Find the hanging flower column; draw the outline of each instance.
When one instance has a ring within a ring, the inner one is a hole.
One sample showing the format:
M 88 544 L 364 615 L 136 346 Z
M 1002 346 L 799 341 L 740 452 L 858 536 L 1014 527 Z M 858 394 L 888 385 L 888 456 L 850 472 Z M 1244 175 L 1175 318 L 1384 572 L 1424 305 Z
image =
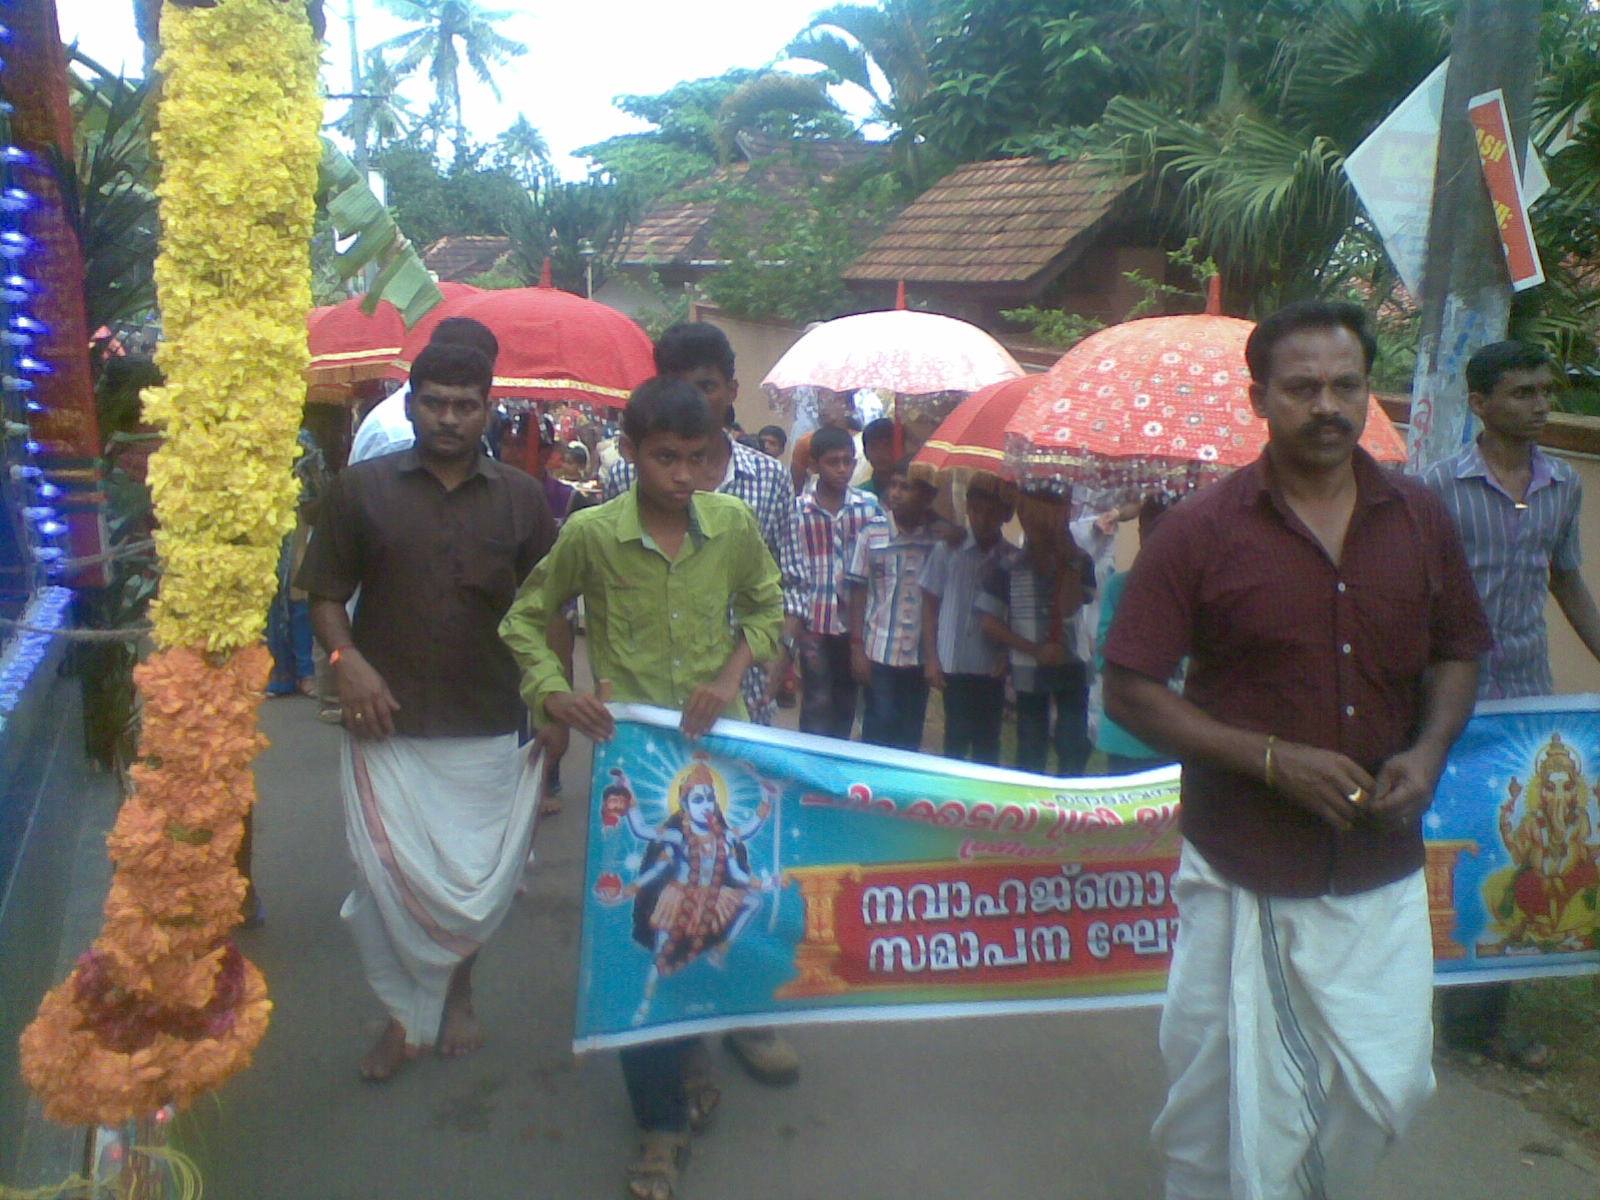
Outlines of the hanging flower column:
M 221 0 L 213 8 L 165 7 L 160 130 L 162 244 L 156 274 L 165 339 L 158 356 L 168 385 L 145 394 L 145 414 L 166 436 L 150 467 L 164 575 L 154 614 L 155 653 L 136 673 L 144 710 L 139 764 L 108 844 L 114 868 L 102 933 L 65 982 L 49 992 L 22 1040 L 23 1072 L 53 1120 L 111 1126 L 149 1115 L 168 1104 L 182 1108 L 247 1065 L 267 1026 L 270 1005 L 264 979 L 230 942 L 246 889 L 233 864 L 254 792 L 251 762 L 266 744 L 255 723 L 270 664 L 261 639 L 282 539 L 293 526 L 297 487 L 292 477 L 308 353 L 303 323 L 310 304 L 309 252 L 320 147 L 317 53 L 303 4 L 274 0 Z

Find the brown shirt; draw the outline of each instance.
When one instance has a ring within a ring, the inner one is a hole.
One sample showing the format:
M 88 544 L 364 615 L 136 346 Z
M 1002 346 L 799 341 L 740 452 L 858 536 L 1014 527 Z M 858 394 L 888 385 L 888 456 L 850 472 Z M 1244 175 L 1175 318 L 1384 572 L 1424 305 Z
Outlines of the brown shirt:
M 1220 722 L 1344 753 L 1374 775 L 1385 759 L 1412 746 L 1421 717 L 1422 675 L 1432 662 L 1476 660 L 1492 642 L 1456 531 L 1436 497 L 1414 479 L 1384 470 L 1359 449 L 1354 463 L 1358 494 L 1339 563 L 1335 564 L 1273 486 L 1269 460 L 1264 457 L 1193 496 L 1167 514 L 1142 550 L 1130 575 L 1103 654 L 1107 661 L 1164 683 L 1187 654 L 1186 698 Z M 1345 834 L 1277 796 L 1258 780 L 1204 762 L 1185 762 L 1182 787 L 1182 831 L 1224 878 L 1267 895 L 1305 896 L 1366 891 L 1405 876 L 1424 861 L 1420 822 L 1403 831 L 1364 821 Z
M 339 474 L 327 493 L 296 584 L 315 597 L 343 602 L 361 588 L 353 623 L 355 646 L 382 676 L 400 705 L 394 724 L 401 735 L 429 737 L 489 735 L 517 731 L 524 717 L 517 666 L 496 632 L 522 580 L 553 543 L 556 530 L 539 482 L 521 471 L 480 454 L 474 473 L 450 492 L 426 469 L 412 449 L 358 463 Z

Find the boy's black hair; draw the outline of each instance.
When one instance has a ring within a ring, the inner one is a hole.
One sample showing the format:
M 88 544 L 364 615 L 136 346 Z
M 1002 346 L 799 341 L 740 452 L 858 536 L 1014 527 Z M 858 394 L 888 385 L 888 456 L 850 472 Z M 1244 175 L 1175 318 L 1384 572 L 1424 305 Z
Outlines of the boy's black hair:
M 757 452 L 766 453 L 759 440 L 755 435 L 743 434 L 736 439 L 739 444 Z
M 1245 358 L 1253 382 L 1263 386 L 1270 381 L 1275 346 L 1289 336 L 1306 330 L 1343 328 L 1355 335 L 1362 348 L 1366 369 L 1370 373 L 1376 354 L 1377 344 L 1366 312 L 1354 303 L 1317 300 L 1304 300 L 1288 304 L 1262 320 L 1250 334 L 1245 344 Z
M 827 454 L 842 450 L 854 451 L 854 442 L 848 430 L 832 426 L 827 426 L 817 430 L 812 434 L 809 449 L 810 458 L 815 462 Z
M 868 423 L 862 432 L 863 443 L 870 441 L 888 440 L 892 439 L 894 430 L 894 421 L 886 417 L 880 417 Z
M 937 490 L 931 480 L 912 475 L 911 468 L 914 458 L 914 454 L 905 454 L 894 462 L 885 473 L 886 479 L 897 475 L 905 477 L 910 483 L 924 487 L 931 492 Z
M 448 344 L 469 346 L 478 350 L 488 359 L 492 368 L 498 358 L 499 344 L 496 336 L 484 323 L 469 317 L 447 317 L 440 321 L 430 337 L 430 344 Z
M 725 333 L 714 325 L 704 322 L 680 322 L 664 331 L 655 344 L 654 355 L 657 372 L 664 375 L 684 373 L 703 366 L 711 366 L 719 370 L 726 380 L 733 380 L 735 372 L 735 353 Z
M 1469 392 L 1486 395 L 1491 392 L 1504 374 L 1513 370 L 1533 370 L 1551 365 L 1551 357 L 1542 347 L 1515 340 L 1507 340 L 1484 346 L 1472 355 L 1465 367 L 1465 377 Z
M 716 431 L 702 393 L 696 386 L 680 379 L 657 375 L 634 390 L 622 415 L 622 433 L 637 449 L 650 434 L 669 433 L 687 439 L 708 437 Z
M 493 363 L 479 349 L 465 344 L 430 342 L 417 356 L 410 369 L 409 380 L 412 393 L 416 393 L 423 384 L 431 382 L 451 386 L 469 386 L 477 388 L 486 400 L 493 381 Z
M 781 427 L 774 425 L 768 425 L 761 428 L 756 435 L 758 439 L 770 436 L 775 437 L 778 441 L 780 450 L 787 446 L 788 440 L 787 432 Z

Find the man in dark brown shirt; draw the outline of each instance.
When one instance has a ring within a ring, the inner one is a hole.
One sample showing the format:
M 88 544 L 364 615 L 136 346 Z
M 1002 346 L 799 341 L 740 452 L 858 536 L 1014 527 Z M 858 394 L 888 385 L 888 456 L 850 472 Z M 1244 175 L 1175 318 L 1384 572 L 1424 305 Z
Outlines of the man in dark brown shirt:
M 348 836 L 361 881 L 343 906 L 370 982 L 390 1013 L 390 1023 L 360 1067 L 365 1079 L 382 1080 L 430 1045 L 453 1057 L 481 1043 L 471 1006 L 470 968 L 477 949 L 503 917 L 519 880 L 532 830 L 533 808 L 520 783 L 519 733 L 525 720 L 517 667 L 496 631 L 521 582 L 554 541 L 555 527 L 539 482 L 480 453 L 493 369 L 489 357 L 469 346 L 434 343 L 415 359 L 407 408 L 417 434 L 414 447 L 357 464 L 337 477 L 326 498 L 297 583 L 312 595 L 312 624 L 334 667 L 348 732 L 341 771 Z M 353 624 L 344 606 L 360 588 Z
M 1246 345 L 1253 407 L 1268 424 L 1269 444 L 1262 458 L 1173 509 L 1138 556 L 1105 650 L 1107 710 L 1115 721 L 1183 761 L 1183 854 L 1174 887 L 1182 922 L 1160 1035 L 1172 1087 L 1154 1134 L 1166 1156 L 1168 1198 L 1363 1194 L 1364 1177 L 1431 1089 L 1431 952 L 1420 824 L 1450 746 L 1472 711 L 1477 665 L 1490 639 L 1453 524 L 1427 488 L 1381 468 L 1356 444 L 1366 419 L 1374 342 L 1355 306 L 1307 302 L 1290 306 L 1261 322 Z M 1190 659 L 1182 696 L 1166 684 L 1184 656 Z

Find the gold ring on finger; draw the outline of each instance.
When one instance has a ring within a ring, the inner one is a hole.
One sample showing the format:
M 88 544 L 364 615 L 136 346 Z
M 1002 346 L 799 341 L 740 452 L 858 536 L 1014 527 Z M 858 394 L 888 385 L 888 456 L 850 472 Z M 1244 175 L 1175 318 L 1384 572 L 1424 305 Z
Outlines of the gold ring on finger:
M 1345 796 L 1347 801 L 1353 805 L 1359 805 L 1364 795 L 1364 789 L 1359 786 Z

